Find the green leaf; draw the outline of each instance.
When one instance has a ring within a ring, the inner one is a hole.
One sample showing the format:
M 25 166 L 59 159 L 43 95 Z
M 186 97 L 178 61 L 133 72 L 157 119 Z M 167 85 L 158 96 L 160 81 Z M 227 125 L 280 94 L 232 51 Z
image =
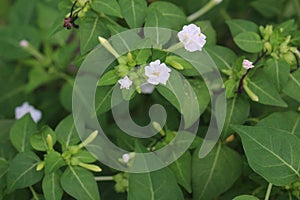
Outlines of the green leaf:
M 40 151 L 45 151 L 49 149 L 47 141 L 48 133 L 52 138 L 52 144 L 54 145 L 56 142 L 56 136 L 53 130 L 48 126 L 43 126 L 40 131 L 39 131 L 31 136 L 30 141 L 31 144 L 34 149 Z
M 275 16 L 281 13 L 282 11 L 283 6 L 284 6 L 282 2 L 284 1 L 272 0 L 257 0 L 250 3 L 250 5 L 254 8 L 262 15 L 265 17 L 270 18 Z
M 80 50 L 81 54 L 84 54 L 88 52 L 99 44 L 98 37 L 99 36 L 103 37 L 107 37 L 109 36 L 109 32 L 106 27 L 101 20 L 97 17 L 93 18 L 88 17 L 86 18 L 82 18 L 79 25 L 80 27 Z
M 22 117 L 22 118 L 15 122 L 10 131 L 10 138 L 11 142 L 16 149 L 20 152 L 28 151 L 32 149 L 30 142 L 31 135 L 33 135 L 37 130 L 36 124 L 35 124 L 30 115 L 31 114 L 26 114 L 26 115 Z
M 228 25 L 232 35 L 234 37 L 241 33 L 246 32 L 253 32 L 257 33 L 259 29 L 257 25 L 254 22 L 246 20 L 240 19 L 232 19 L 234 20 L 230 20 L 226 21 L 227 25 Z
M 300 114 L 296 112 L 290 111 L 286 112 L 275 112 L 265 118 L 261 120 L 257 123 L 257 126 L 260 126 L 272 128 L 280 130 L 289 132 L 299 137 L 300 139 Z
M 244 99 L 237 95 L 235 95 L 234 98 L 227 100 L 226 116 L 224 126 L 221 135 L 222 140 L 225 140 L 229 135 L 234 133 L 234 132 L 230 127 L 230 125 L 235 124 L 242 124 L 245 122 L 249 115 L 250 109 L 250 105 L 248 101 Z
M 183 200 L 184 198 L 182 193 L 179 187 L 176 182 L 176 180 L 171 170 L 167 168 L 164 168 L 153 172 L 145 173 L 130 173 L 128 180 L 129 185 L 128 186 L 128 195 L 127 199 L 130 200 L 138 200 L 136 199 L 151 200 L 157 199 L 162 200 Z
M 206 157 L 201 159 L 198 157 L 199 153 L 200 145 L 198 148 L 193 154 L 192 161 L 192 178 L 193 196 L 193 200 L 201 200 L 212 199 L 217 196 L 229 189 L 238 178 L 241 173 L 242 164 L 242 160 L 239 154 L 224 145 L 223 146 L 220 142 Z
M 283 88 L 283 92 L 290 97 L 300 102 L 300 71 L 299 69 L 293 73 L 289 75 L 289 79 L 287 85 Z
M 76 199 L 81 200 L 100 200 L 99 192 L 98 189 L 97 184 L 92 173 L 80 167 L 77 167 L 69 166 L 64 172 L 61 178 L 60 182 L 63 189 L 70 195 Z
M 275 87 L 272 85 L 261 71 L 256 71 L 255 75 L 249 79 L 248 80 L 248 85 L 251 91 L 258 96 L 258 102 L 266 105 L 270 105 L 282 107 L 286 107 L 287 105 L 281 98 Z
M 111 70 L 107 72 L 100 78 L 100 80 L 98 82 L 98 86 L 104 86 L 113 85 L 117 83 L 120 78 L 115 72 L 115 70 Z
M 169 2 L 161 1 L 157 2 L 151 3 L 148 9 L 148 13 L 152 16 L 153 16 L 153 13 L 161 13 L 156 15 L 157 16 L 162 16 L 162 18 L 158 20 L 163 21 L 158 23 L 169 24 L 168 27 L 168 28 L 178 30 L 180 30 L 182 27 L 187 21 L 186 17 L 182 10 L 175 5 Z M 148 16 L 147 15 L 148 20 L 152 20 L 148 18 Z
M 0 194 L 2 190 L 6 185 L 6 175 L 8 171 L 9 165 L 8 160 L 7 162 L 4 158 L 0 158 Z M 1 198 L 1 194 L 0 196 Z
M 99 115 L 106 112 L 110 110 L 112 106 L 111 107 L 111 102 L 112 92 L 114 88 L 115 87 L 107 86 L 100 86 L 102 87 L 97 87 L 96 91 L 95 100 L 95 107 L 97 115 Z
M 71 114 L 69 116 L 63 119 L 58 125 L 55 130 L 55 131 L 57 135 L 57 140 L 62 144 L 64 148 L 66 148 L 71 145 L 74 145 L 81 141 L 80 139 L 74 123 L 74 120 Z
M 79 160 L 84 163 L 92 163 L 96 161 L 95 157 L 88 151 L 86 150 L 82 150 L 80 151 L 75 155 L 73 157 L 78 159 Z
M 92 5 L 92 8 L 101 13 L 101 12 L 105 14 L 113 16 L 120 17 L 122 18 L 121 9 L 117 1 L 115 0 L 94 0 L 91 5 Z
M 7 176 L 7 189 L 9 193 L 15 190 L 16 189 L 24 188 L 32 185 L 38 182 L 42 179 L 43 174 L 42 171 L 36 171 L 36 167 L 40 161 L 39 157 L 37 156 L 32 152 L 24 152 L 17 154 L 17 156 L 11 161 Z
M 206 49 L 209 54 L 215 63 L 219 70 L 231 70 L 232 67 L 231 66 L 233 65 L 237 58 L 237 56 L 232 50 L 222 46 L 207 46 Z
M 59 168 L 66 165 L 66 163 L 61 154 L 53 150 L 52 150 L 45 155 L 45 160 L 44 158 L 45 164 L 45 173 L 48 174 L 56 172 Z
M 251 195 L 241 195 L 236 197 L 232 200 L 260 200 L 256 197 Z
M 191 155 L 189 151 L 187 151 L 178 159 L 173 162 L 169 167 L 173 172 L 176 178 L 178 183 L 183 187 L 190 193 L 192 192 L 191 185 Z
M 156 88 L 160 94 L 164 97 L 183 115 L 185 124 L 185 127 L 188 127 L 195 123 L 198 118 L 199 118 L 200 114 L 200 112 L 195 110 L 196 107 L 200 108 L 199 107 L 198 101 L 195 101 L 196 97 L 197 98 L 196 94 L 191 85 L 187 80 L 182 77 L 181 77 L 179 73 L 173 70 L 170 74 L 170 77 L 166 85 L 167 86 L 158 85 Z
M 46 174 L 43 179 L 42 186 L 43 192 L 45 199 L 46 200 L 61 200 L 63 195 L 63 190 L 60 184 L 60 180 L 61 174 L 58 170 L 58 172 L 49 174 Z
M 288 63 L 281 59 L 278 60 L 274 58 L 272 58 L 267 61 L 265 66 L 264 66 L 263 70 L 268 79 L 276 86 L 277 91 L 281 91 L 281 88 L 286 85 L 287 82 L 289 78 L 290 67 Z
M 66 81 L 62 87 L 59 94 L 60 101 L 62 105 L 66 110 L 71 111 L 72 111 L 72 99 L 73 85 L 67 81 Z
M 260 37 L 257 33 L 253 32 L 243 32 L 234 37 L 234 41 L 237 45 L 238 47 L 247 52 L 252 53 L 257 53 L 262 51 L 263 49 L 263 44 Z
M 294 135 L 289 132 L 271 128 L 269 127 L 258 127 L 236 126 L 231 126 L 240 136 L 242 140 L 243 145 L 250 167 L 257 173 L 263 177 L 269 182 L 277 186 L 283 186 L 299 180 L 300 176 L 299 170 L 300 168 L 300 140 Z
M 141 27 L 144 22 L 145 16 L 146 18 L 147 8 L 147 2 L 144 0 L 120 0 L 119 2 L 123 16 L 124 16 L 125 20 L 131 29 L 132 28 L 137 28 Z
M 188 81 L 191 85 L 194 90 L 195 93 L 197 97 L 199 108 L 199 113 L 202 114 L 205 110 L 210 102 L 210 95 L 208 90 L 206 86 L 206 84 L 202 79 L 198 78 L 196 79 L 188 79 Z

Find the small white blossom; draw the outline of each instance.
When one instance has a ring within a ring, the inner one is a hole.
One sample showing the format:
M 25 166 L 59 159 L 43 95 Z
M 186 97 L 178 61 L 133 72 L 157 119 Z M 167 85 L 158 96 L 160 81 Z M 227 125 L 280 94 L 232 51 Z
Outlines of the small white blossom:
M 140 88 L 141 86 L 141 93 L 146 94 L 151 94 L 155 88 L 155 86 L 154 85 L 147 82 L 146 82 L 142 84 L 141 84 Z
M 132 81 L 128 78 L 130 77 L 126 76 L 125 77 L 119 80 L 118 81 L 119 85 L 120 83 L 120 89 L 123 89 L 124 88 L 128 90 L 132 84 Z
M 19 43 L 20 46 L 24 48 L 27 47 L 28 47 L 29 43 L 27 40 L 21 40 Z
M 35 123 L 36 123 L 41 119 L 42 115 L 41 111 L 40 111 L 36 109 L 27 102 L 24 102 L 20 107 L 16 107 L 15 112 L 15 118 L 18 119 L 22 118 L 25 114 L 29 113 Z
M 154 85 L 158 85 L 160 83 L 165 85 L 168 80 L 170 76 L 171 69 L 167 67 L 165 63 L 160 63 L 160 60 L 155 60 L 157 61 L 152 62 L 147 66 L 145 68 L 145 74 L 148 78 L 147 82 Z
M 247 69 L 247 70 L 254 67 L 253 63 L 246 59 L 244 59 L 243 62 L 242 66 L 243 64 L 243 68 Z
M 199 27 L 194 24 L 189 24 L 191 25 L 185 25 L 182 30 L 178 33 L 178 37 L 181 43 L 182 42 L 184 44 L 184 48 L 188 51 L 193 52 L 199 50 L 197 51 L 201 51 L 206 42 L 206 37 L 201 31 L 200 27 Z
M 129 154 L 123 154 L 122 157 L 122 159 L 124 163 L 128 163 L 130 159 L 131 158 Z

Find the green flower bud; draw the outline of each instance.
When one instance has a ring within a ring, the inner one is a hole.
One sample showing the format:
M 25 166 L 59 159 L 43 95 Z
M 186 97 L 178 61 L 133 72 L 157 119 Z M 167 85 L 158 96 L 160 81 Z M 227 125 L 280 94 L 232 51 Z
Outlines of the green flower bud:
M 123 65 L 127 65 L 128 59 L 126 56 L 119 56 L 121 57 L 117 57 L 119 58 L 117 59 L 119 64 Z
M 46 139 L 47 141 L 48 148 L 51 150 L 52 148 L 53 150 L 53 139 L 51 135 L 49 134 L 48 134 Z
M 98 131 L 97 130 L 93 132 L 79 145 L 79 148 L 83 148 L 84 147 L 90 143 L 95 140 L 98 134 Z
M 100 36 L 99 35 L 98 39 L 101 44 L 116 58 L 119 58 L 120 57 L 118 53 L 116 51 L 106 39 Z
M 267 51 L 267 54 L 271 54 L 272 52 L 272 46 L 270 42 L 265 42 L 264 45 L 264 51 Z
M 290 65 L 295 65 L 297 62 L 295 55 L 291 52 L 290 51 L 282 55 L 283 59 Z
M 102 170 L 99 166 L 91 164 L 88 164 L 80 162 L 78 165 L 91 171 L 96 172 L 101 172 Z
M 182 61 L 184 60 L 176 56 L 169 56 L 167 57 L 166 58 L 165 62 L 168 66 L 169 65 L 178 70 L 183 70 L 184 68 L 183 64 L 185 63 L 182 63 L 186 61 Z
M 42 161 L 37 165 L 36 170 L 36 171 L 40 171 L 44 168 L 45 164 L 45 161 Z
M 73 145 L 75 146 L 69 146 L 69 151 L 71 155 L 77 154 L 80 149 L 82 149 L 77 145 Z
M 244 79 L 244 82 L 243 87 L 246 92 L 252 101 L 258 102 L 259 100 L 258 96 L 252 91 L 250 89 L 248 86 L 246 81 Z
M 271 25 L 267 25 L 264 30 L 263 37 L 264 35 L 264 39 L 265 41 L 269 40 L 271 35 L 272 35 L 273 31 L 273 26 Z
M 123 77 L 127 75 L 129 71 L 129 67 L 126 65 L 120 64 L 122 65 L 119 65 L 115 67 L 116 73 L 119 77 Z

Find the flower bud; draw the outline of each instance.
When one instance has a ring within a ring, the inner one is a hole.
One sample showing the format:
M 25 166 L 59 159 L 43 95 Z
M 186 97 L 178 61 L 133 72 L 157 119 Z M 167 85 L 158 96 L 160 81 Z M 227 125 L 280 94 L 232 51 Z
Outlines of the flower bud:
M 271 54 L 272 52 L 272 46 L 270 42 L 265 42 L 264 45 L 264 51 L 267 51 L 267 54 Z
M 83 148 L 84 147 L 90 143 L 95 140 L 98 134 L 98 131 L 97 130 L 93 132 L 79 145 L 79 148 Z
M 183 70 L 184 68 L 185 67 L 181 64 L 183 64 L 182 59 L 176 56 L 170 56 L 166 57 L 165 63 L 173 67 L 178 70 Z
M 42 161 L 37 165 L 36 170 L 36 171 L 40 171 L 44 168 L 45 164 L 45 161 Z
M 123 77 L 127 75 L 129 71 L 129 67 L 126 65 L 121 64 L 115 67 L 116 73 L 118 76 Z
M 118 53 L 116 51 L 106 39 L 100 36 L 98 38 L 99 41 L 107 50 L 108 51 L 116 58 L 119 58 L 120 57 Z
M 46 139 L 47 141 L 48 148 L 51 150 L 52 148 L 53 150 L 53 139 L 51 135 L 49 134 L 48 134 Z
M 290 51 L 282 55 L 283 59 L 290 65 L 295 65 L 297 62 L 295 55 L 291 52 Z
M 91 164 L 88 164 L 80 162 L 78 165 L 82 167 L 92 171 L 95 172 L 101 172 L 102 170 L 99 166 Z
M 244 81 L 244 83 L 243 87 L 246 92 L 252 101 L 258 102 L 259 100 L 258 96 L 252 91 L 251 91 L 247 85 L 246 81 Z

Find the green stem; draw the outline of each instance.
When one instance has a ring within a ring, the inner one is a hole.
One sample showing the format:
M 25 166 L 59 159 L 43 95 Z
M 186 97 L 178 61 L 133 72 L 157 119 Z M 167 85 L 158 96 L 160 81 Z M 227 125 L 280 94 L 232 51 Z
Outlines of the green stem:
M 274 186 L 270 183 L 269 183 L 265 197 L 265 200 L 269 200 L 270 194 L 271 194 L 272 186 Z
M 36 192 L 35 191 L 31 185 L 30 187 L 29 187 L 31 192 L 33 196 L 33 199 L 35 200 L 39 200 L 39 199 Z
M 114 180 L 112 176 L 101 176 L 97 177 L 94 177 L 96 181 L 113 181 Z
M 211 9 L 216 5 L 218 4 L 215 0 L 211 0 L 199 10 L 189 16 L 188 15 L 187 21 L 190 22 L 194 21 L 195 20 L 206 13 L 207 12 Z

